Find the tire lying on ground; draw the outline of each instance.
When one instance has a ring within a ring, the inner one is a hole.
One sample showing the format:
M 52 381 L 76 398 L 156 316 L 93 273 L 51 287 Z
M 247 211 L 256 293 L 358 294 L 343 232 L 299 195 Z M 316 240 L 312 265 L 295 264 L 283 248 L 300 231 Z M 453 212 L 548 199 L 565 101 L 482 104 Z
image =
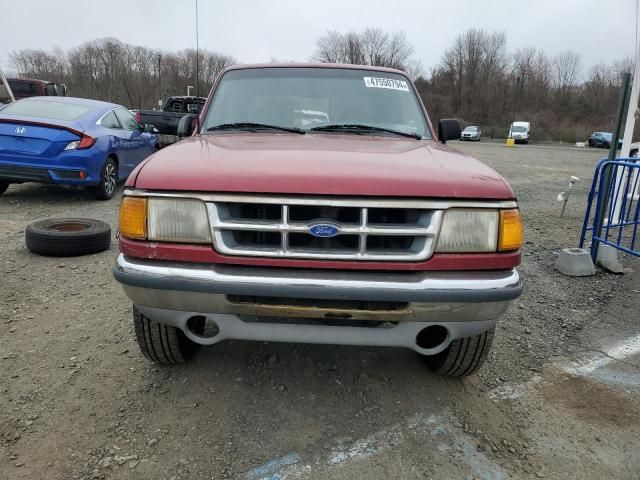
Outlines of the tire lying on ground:
M 109 248 L 111 241 L 111 230 L 109 224 L 99 220 L 84 218 L 57 218 L 37 221 L 27 226 L 25 233 L 27 249 L 35 253 L 47 256 L 77 256 L 104 251 Z

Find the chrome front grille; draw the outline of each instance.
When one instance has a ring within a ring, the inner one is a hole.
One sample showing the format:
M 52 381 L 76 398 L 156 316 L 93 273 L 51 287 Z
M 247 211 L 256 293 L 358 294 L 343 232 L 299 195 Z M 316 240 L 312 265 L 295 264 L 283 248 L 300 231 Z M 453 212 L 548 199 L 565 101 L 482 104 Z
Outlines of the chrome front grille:
M 374 200 L 344 200 L 321 197 L 317 198 L 301 197 L 273 199 L 245 196 L 236 198 L 232 197 L 206 202 L 215 248 L 218 252 L 229 255 L 340 260 L 415 261 L 424 260 L 431 257 L 442 217 L 442 210 L 422 207 L 408 202 L 406 206 L 400 201 L 378 202 Z M 310 227 L 318 224 L 329 224 L 339 229 L 339 234 L 331 237 L 320 237 L 310 234 Z

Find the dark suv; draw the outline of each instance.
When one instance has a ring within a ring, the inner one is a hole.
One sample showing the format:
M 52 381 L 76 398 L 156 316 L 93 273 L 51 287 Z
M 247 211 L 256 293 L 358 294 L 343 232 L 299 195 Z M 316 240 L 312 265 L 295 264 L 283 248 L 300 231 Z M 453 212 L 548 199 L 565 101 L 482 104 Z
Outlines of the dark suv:
M 590 136 L 588 142 L 589 147 L 609 148 L 613 137 L 613 134 L 609 132 L 593 132 Z M 621 148 L 622 144 L 622 139 L 618 139 L 618 148 Z

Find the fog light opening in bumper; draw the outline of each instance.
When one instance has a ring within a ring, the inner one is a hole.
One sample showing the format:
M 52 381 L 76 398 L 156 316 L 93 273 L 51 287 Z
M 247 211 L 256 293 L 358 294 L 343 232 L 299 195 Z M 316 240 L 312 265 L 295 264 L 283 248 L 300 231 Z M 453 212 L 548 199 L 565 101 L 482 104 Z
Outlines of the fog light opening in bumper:
M 196 336 L 196 337 L 209 340 L 214 338 L 220 334 L 220 329 L 217 323 L 211 318 L 203 316 L 193 316 L 188 319 L 186 323 L 186 327 L 192 335 Z
M 421 329 L 416 336 L 416 342 L 417 346 L 423 349 L 433 349 L 443 344 L 447 339 L 449 335 L 448 329 L 440 325 L 434 325 Z

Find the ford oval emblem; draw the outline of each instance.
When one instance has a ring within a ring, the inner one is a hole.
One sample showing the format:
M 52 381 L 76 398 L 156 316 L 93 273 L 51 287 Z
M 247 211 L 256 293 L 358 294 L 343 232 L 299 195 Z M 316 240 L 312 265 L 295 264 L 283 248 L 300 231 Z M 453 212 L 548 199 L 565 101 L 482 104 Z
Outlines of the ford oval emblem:
M 316 237 L 321 237 L 325 238 L 334 237 L 340 234 L 340 227 L 336 225 L 328 223 L 318 223 L 310 226 L 308 230 L 310 234 Z

